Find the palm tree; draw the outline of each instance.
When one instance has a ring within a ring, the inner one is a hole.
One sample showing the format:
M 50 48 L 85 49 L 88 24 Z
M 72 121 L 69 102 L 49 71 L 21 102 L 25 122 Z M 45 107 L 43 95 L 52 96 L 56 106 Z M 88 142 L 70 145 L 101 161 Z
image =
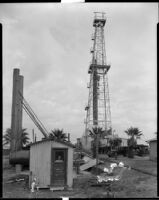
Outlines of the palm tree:
M 10 144 L 11 140 L 11 129 L 9 128 L 7 128 L 4 136 L 3 137 L 3 146 L 8 145 L 6 144 Z
M 113 148 L 115 151 L 115 157 L 117 160 L 117 153 L 118 149 L 122 142 L 121 138 L 116 138 L 118 137 L 114 138 L 111 138 L 109 141 L 109 143 L 112 151 Z
M 110 128 L 106 131 L 106 135 L 111 135 L 112 133 L 112 128 Z
M 61 129 L 55 129 L 50 131 L 52 132 L 49 134 L 49 137 L 54 139 L 55 140 L 67 141 L 67 137 L 65 133 L 64 134 L 63 129 L 59 130 Z
M 91 129 L 93 130 L 89 130 L 89 136 L 93 138 L 93 142 L 94 144 L 93 148 L 96 148 L 96 155 L 95 153 L 96 159 L 96 168 L 98 164 L 98 151 L 99 143 L 99 139 L 103 134 L 104 132 L 101 127 L 95 127 L 93 128 Z
M 30 143 L 30 138 L 28 137 L 29 135 L 30 134 L 26 132 L 26 129 L 22 129 L 21 139 L 22 141 L 22 146 L 25 146 Z
M 131 137 L 128 139 L 128 148 L 129 150 L 128 155 L 131 159 L 132 158 L 134 157 L 133 150 L 137 143 L 137 139 L 139 139 L 141 135 L 143 135 L 141 131 L 136 127 L 132 127 L 128 128 L 126 131 L 125 129 L 125 133 L 129 136 Z
M 133 127 L 135 128 L 131 127 L 129 128 L 126 130 L 125 129 L 125 133 L 127 133 L 127 135 L 135 138 L 136 136 L 136 140 L 138 138 L 140 138 L 140 136 L 144 134 L 141 133 L 143 132 L 138 129 L 140 128 Z
M 97 146 L 96 143 L 97 143 L 95 137 L 91 142 L 91 151 L 94 159 L 95 157 L 96 159 L 96 153 L 97 155 L 96 150 L 97 150 L 96 147 Z M 98 142 L 98 148 L 99 146 L 99 140 Z
M 116 149 L 117 150 L 119 146 L 120 146 L 122 141 L 121 138 L 111 138 L 109 141 L 111 148 Z
M 30 137 L 29 139 L 28 135 L 29 135 L 26 131 L 26 129 L 22 129 L 21 131 L 23 132 L 19 135 L 22 137 L 18 138 L 18 139 L 22 141 L 22 145 L 23 147 L 27 145 L 28 144 L 29 144 Z M 7 128 L 6 131 L 5 135 L 3 137 L 3 141 L 4 139 L 3 145 L 10 144 L 13 136 L 12 137 L 12 132 L 11 128 Z

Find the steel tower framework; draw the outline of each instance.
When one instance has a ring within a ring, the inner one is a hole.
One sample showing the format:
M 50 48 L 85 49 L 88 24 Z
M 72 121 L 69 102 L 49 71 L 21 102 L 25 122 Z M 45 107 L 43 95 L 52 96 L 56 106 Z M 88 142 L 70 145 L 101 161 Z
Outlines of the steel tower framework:
M 86 112 L 85 127 L 85 135 L 87 136 L 89 130 L 94 126 L 102 127 L 106 134 L 111 134 L 112 127 L 111 126 L 111 120 L 110 103 L 109 94 L 108 79 L 107 75 L 109 68 L 110 70 L 110 65 L 107 65 L 106 58 L 105 42 L 104 35 L 104 28 L 106 21 L 105 13 L 101 12 L 95 12 L 94 20 L 93 22 L 94 32 L 92 36 L 93 43 L 93 47 L 91 48 L 92 58 L 88 71 L 88 74 L 90 74 L 90 81 L 87 87 L 89 88 L 89 92 L 88 103 L 85 108 Z

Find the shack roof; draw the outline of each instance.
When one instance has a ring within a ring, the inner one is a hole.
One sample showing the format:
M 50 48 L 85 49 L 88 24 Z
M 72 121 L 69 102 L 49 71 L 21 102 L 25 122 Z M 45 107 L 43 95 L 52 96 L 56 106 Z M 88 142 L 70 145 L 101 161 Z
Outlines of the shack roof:
M 157 138 L 155 138 L 145 141 L 149 143 L 150 142 L 158 141 L 157 140 Z
M 30 144 L 30 146 L 32 146 L 36 144 L 42 143 L 50 141 L 52 141 L 63 144 L 70 147 L 75 148 L 75 145 L 74 145 L 70 142 L 67 141 L 55 140 L 51 138 L 48 138 L 41 140 Z

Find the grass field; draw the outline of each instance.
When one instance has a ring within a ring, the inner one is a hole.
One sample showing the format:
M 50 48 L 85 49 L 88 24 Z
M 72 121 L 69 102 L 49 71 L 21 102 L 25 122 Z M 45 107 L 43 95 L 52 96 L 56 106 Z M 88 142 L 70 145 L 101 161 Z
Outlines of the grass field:
M 91 181 L 95 176 L 89 172 L 84 172 L 79 174 L 75 180 L 74 178 L 74 183 L 73 190 L 69 191 L 55 191 L 53 192 L 47 189 L 42 189 L 32 194 L 26 186 L 24 182 L 6 183 L 9 178 L 15 175 L 15 169 L 7 167 L 7 162 L 5 159 L 5 166 L 3 170 L 3 197 L 6 198 L 58 198 L 62 197 L 79 198 L 106 198 L 106 190 L 104 187 L 94 186 L 91 185 Z M 129 163 L 130 166 L 137 167 L 141 169 L 146 170 L 153 172 L 156 176 L 149 175 L 135 170 L 125 170 L 123 174 L 122 179 L 112 184 L 112 190 L 116 198 L 141 198 L 148 197 L 150 198 L 157 197 L 157 164 L 156 162 L 152 162 L 147 159 L 131 159 L 119 157 L 118 160 L 122 160 L 125 163 Z M 107 161 L 104 165 L 108 165 Z

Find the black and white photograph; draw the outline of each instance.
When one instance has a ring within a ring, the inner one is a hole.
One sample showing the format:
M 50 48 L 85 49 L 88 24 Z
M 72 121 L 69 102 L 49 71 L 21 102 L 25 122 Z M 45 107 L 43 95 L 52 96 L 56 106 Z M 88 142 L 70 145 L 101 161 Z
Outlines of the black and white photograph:
M 157 82 L 157 43 L 158 3 L 143 3 L 139 2 L 133 3 L 85 3 L 81 0 L 73 3 L 65 1 L 58 3 L 0 3 L 0 22 L 2 26 L 2 132 L 2 165 L 3 169 L 2 198 L 61 198 L 65 200 L 72 198 L 157 198 Z

